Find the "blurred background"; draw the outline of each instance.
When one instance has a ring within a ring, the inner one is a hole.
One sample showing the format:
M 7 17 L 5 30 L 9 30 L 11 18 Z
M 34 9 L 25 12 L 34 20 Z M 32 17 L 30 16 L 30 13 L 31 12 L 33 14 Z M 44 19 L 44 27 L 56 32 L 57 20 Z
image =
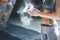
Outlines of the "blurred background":
M 38 17 L 31 17 L 30 15 L 24 12 L 24 13 L 23 12 L 20 12 L 20 11 L 23 11 L 22 9 L 24 9 L 25 6 L 27 6 L 25 5 L 25 2 L 29 2 L 32 3 L 34 5 L 34 7 L 42 11 L 42 6 L 41 5 L 42 5 L 42 0 L 34 0 L 32 1 L 32 0 L 18 0 L 16 2 L 15 5 L 11 13 L 9 20 L 8 20 L 8 23 L 6 29 L 4 31 L 0 31 L 0 40 L 41 40 L 41 28 L 42 26 L 40 25 L 41 24 L 41 17 L 38 16 Z M 60 26 L 60 21 L 57 21 L 58 24 L 58 26 Z M 59 30 L 60 30 L 60 27 L 59 27 Z M 21 20 L 23 20 L 22 22 Z M 20 13 L 23 13 L 23 14 Z M 20 19 L 23 18 L 23 19 Z M 23 15 L 21 16 L 21 15 Z M 15 0 L 14 0 L 15 1 Z M 13 2 L 12 2 L 13 3 Z M 40 8 L 41 7 L 41 8 Z M 19 12 L 18 11 L 19 11 Z

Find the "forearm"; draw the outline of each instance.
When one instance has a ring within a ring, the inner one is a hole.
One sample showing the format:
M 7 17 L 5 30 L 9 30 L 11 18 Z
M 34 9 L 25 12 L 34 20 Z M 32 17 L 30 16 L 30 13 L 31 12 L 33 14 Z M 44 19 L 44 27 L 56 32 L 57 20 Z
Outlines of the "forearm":
M 59 16 L 55 13 L 44 14 L 43 11 L 42 13 L 41 11 L 39 16 L 49 18 L 51 19 L 60 20 L 60 16 Z

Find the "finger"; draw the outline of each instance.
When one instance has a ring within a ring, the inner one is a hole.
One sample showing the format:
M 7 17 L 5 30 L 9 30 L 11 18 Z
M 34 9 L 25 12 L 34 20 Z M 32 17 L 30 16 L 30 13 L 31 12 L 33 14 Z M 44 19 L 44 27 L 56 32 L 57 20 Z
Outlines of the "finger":
M 34 16 L 31 14 L 33 13 L 29 11 L 28 13 L 30 16 Z
M 31 14 L 33 16 L 39 16 L 40 15 L 38 11 L 37 12 L 37 8 L 35 11 L 35 7 L 34 9 L 28 11 L 30 15 Z
M 32 11 L 34 9 L 27 9 L 27 11 Z
M 41 11 L 35 8 L 33 10 L 39 13 L 43 13 Z
M 27 12 L 32 16 L 39 16 L 37 15 L 30 11 L 31 12 Z
M 29 11 L 31 15 L 38 16 L 39 16 L 38 12 L 37 12 L 33 10 L 31 11 Z
M 27 12 L 32 16 L 40 16 L 38 14 L 30 11 L 31 12 Z

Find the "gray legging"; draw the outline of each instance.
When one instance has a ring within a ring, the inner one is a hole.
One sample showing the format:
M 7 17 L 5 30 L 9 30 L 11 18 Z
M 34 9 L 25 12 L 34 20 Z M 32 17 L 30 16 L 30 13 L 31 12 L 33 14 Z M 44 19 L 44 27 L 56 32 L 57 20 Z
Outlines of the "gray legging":
M 54 30 L 54 27 L 41 27 L 41 40 L 57 40 L 57 36 L 56 35 L 54 32 L 55 28 Z

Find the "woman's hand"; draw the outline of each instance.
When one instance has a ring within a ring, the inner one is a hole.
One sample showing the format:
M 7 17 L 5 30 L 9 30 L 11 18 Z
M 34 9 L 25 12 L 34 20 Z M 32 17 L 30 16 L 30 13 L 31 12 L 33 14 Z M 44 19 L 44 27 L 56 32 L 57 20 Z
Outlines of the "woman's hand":
M 47 18 L 55 20 L 53 19 L 57 20 L 60 20 L 60 16 L 59 18 L 58 16 L 53 14 L 54 13 L 50 14 L 44 14 L 44 12 L 42 12 L 35 8 L 31 9 L 32 10 L 28 9 L 27 13 L 28 11 L 28 15 L 29 14 L 32 16 L 38 16 Z
M 38 16 L 47 18 L 51 18 L 49 16 L 44 14 L 44 12 L 42 12 L 35 8 L 31 9 L 32 10 L 28 9 L 27 13 L 28 11 L 28 15 L 29 14 L 32 16 Z
M 28 14 L 30 14 L 32 16 L 40 16 L 40 11 L 37 9 L 34 8 L 30 10 L 29 8 L 28 11 L 27 10 Z

